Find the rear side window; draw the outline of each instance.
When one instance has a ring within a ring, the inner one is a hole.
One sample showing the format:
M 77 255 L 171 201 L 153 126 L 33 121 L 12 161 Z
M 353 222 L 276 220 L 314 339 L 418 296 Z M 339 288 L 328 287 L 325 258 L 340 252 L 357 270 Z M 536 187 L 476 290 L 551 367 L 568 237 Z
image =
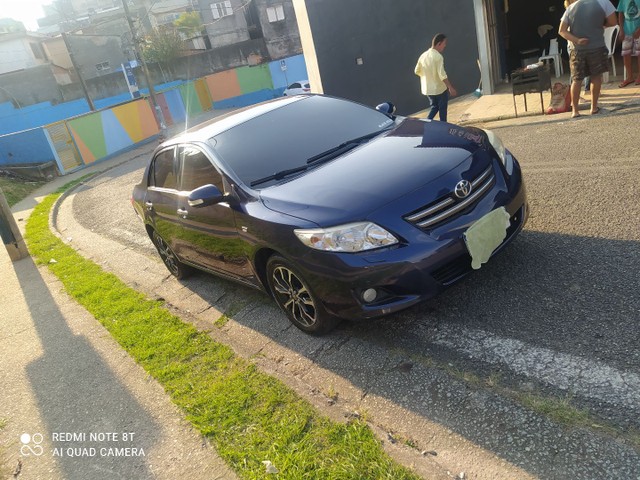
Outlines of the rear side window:
M 216 186 L 222 191 L 222 178 L 207 156 L 200 149 L 188 145 L 180 146 L 179 153 L 179 157 L 181 161 L 181 171 L 180 190 L 185 191 L 191 191 L 197 188 L 208 184 L 212 184 Z
M 174 149 L 172 148 L 161 152 L 155 157 L 150 178 L 152 186 L 169 189 L 177 189 L 177 178 L 174 160 Z

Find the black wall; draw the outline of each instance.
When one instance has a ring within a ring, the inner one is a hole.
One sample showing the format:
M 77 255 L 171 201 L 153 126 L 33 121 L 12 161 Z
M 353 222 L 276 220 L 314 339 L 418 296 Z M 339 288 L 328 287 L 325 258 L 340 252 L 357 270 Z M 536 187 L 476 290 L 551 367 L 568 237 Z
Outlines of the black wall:
M 421 95 L 419 78 L 413 73 L 419 55 L 430 47 L 433 36 L 440 31 L 448 36 L 448 45 L 444 53 L 445 65 L 449 78 L 460 94 L 470 93 L 478 87 L 480 73 L 477 64 L 478 48 L 473 4 L 471 0 L 306 0 L 307 11 L 315 45 L 324 93 L 348 98 L 373 106 L 388 100 L 396 104 L 399 114 L 408 115 L 427 108 L 428 99 Z M 362 65 L 355 64 L 358 57 L 363 59 Z

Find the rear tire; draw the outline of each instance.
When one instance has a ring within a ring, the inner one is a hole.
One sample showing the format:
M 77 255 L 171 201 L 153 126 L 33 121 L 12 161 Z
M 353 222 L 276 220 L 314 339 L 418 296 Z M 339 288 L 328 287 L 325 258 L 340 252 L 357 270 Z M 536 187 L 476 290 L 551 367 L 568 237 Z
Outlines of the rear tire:
M 179 261 L 178 258 L 170 247 L 158 233 L 154 229 L 152 236 L 152 240 L 163 262 L 172 275 L 173 275 L 180 280 L 188 277 L 193 273 L 193 269 Z
M 292 265 L 279 255 L 274 255 L 267 261 L 267 281 L 273 297 L 277 304 L 286 314 L 291 322 L 298 328 L 307 333 L 315 335 L 322 335 L 333 329 L 341 321 L 337 317 L 330 315 L 313 293 L 308 284 Z

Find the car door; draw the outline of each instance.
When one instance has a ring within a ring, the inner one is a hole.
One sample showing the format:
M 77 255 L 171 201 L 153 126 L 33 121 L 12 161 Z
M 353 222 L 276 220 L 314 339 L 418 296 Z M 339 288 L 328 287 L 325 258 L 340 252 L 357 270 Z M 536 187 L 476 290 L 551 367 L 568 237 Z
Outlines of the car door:
M 181 249 L 183 245 L 180 239 L 180 224 L 177 211 L 179 198 L 178 181 L 179 167 L 175 153 L 177 148 L 173 146 L 159 151 L 152 161 L 149 171 L 148 186 L 145 198 L 145 208 L 155 230 L 169 245 L 177 255 L 181 257 Z
M 184 256 L 190 261 L 211 270 L 237 278 L 241 278 L 253 282 L 254 273 L 249 260 L 249 245 L 242 240 L 236 228 L 234 212 L 227 202 L 201 207 L 191 207 L 188 203 L 188 196 L 190 192 L 199 187 L 209 184 L 215 185 L 221 192 L 225 192 L 222 177 L 206 153 L 196 145 L 184 144 L 178 147 L 180 170 L 179 178 L 181 194 L 178 207 L 179 220 L 182 228 L 182 238 L 186 246 Z

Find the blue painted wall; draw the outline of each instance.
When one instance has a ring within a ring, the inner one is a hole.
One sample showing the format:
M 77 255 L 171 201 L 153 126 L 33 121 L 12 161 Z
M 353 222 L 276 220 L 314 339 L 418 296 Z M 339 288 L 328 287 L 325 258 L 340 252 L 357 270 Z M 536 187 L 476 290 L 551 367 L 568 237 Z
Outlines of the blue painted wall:
M 285 88 L 292 83 L 296 81 L 308 79 L 308 75 L 303 55 L 298 55 L 283 60 L 286 66 L 286 71 L 281 70 L 281 60 L 270 62 L 269 64 L 269 68 L 276 94 L 275 96 L 281 96 Z
M 45 102 L 33 105 L 20 109 L 14 109 L 11 105 L 11 110 L 4 108 L 0 109 L 0 135 L 26 130 L 80 115 L 89 111 L 87 102 L 83 99 L 73 101 L 51 106 L 51 102 Z
M 183 122 L 186 118 L 186 112 L 184 104 L 179 90 L 175 89 L 163 92 L 164 97 L 168 107 L 174 123 L 178 123 Z
M 52 106 L 49 101 L 16 110 L 10 102 L 0 103 L 0 165 L 17 165 L 40 164 L 56 160 L 42 126 L 63 120 L 68 120 L 90 112 L 86 99 L 80 99 Z M 283 90 L 291 83 L 308 77 L 303 55 L 286 58 L 286 71 L 282 71 L 280 60 L 268 63 L 268 73 L 271 77 L 269 84 L 273 84 L 273 88 L 266 88 L 213 103 L 213 108 L 222 109 L 247 106 L 282 96 Z M 188 82 L 176 81 L 155 86 L 159 96 L 163 96 L 174 123 L 186 121 L 186 109 L 180 86 Z M 129 92 L 104 99 L 93 100 L 98 110 L 131 101 Z M 148 90 L 141 90 L 144 96 Z
M 0 164 L 15 165 L 41 164 L 50 161 L 56 161 L 43 129 L 38 128 L 8 135 L 0 136 Z
M 214 109 L 221 109 L 250 106 L 257 103 L 275 98 L 279 96 L 275 90 L 267 89 L 254 92 L 223 100 L 219 101 L 213 102 Z
M 17 109 L 9 102 L 0 104 L 0 135 L 31 129 L 90 112 L 88 104 L 84 98 L 55 105 L 48 102 L 44 102 Z M 94 106 L 99 110 L 132 100 L 130 93 L 126 93 L 102 99 L 94 99 Z M 162 91 L 174 88 L 184 83 L 184 81 L 173 81 L 155 86 L 156 91 Z M 142 94 L 148 94 L 148 89 L 141 89 Z

